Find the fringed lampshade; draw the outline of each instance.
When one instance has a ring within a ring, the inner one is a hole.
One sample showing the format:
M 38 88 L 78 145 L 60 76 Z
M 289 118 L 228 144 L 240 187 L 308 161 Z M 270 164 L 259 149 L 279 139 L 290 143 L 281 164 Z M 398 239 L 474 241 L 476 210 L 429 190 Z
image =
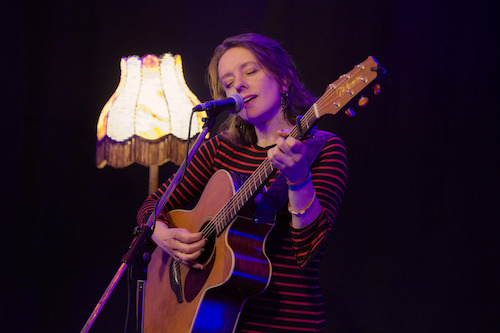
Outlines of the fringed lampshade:
M 150 175 L 149 194 L 156 189 L 158 182 L 158 166 L 170 161 L 180 166 L 185 157 L 186 143 L 192 107 L 201 103 L 186 85 L 183 74 L 181 56 L 167 53 L 160 57 L 150 54 L 141 58 L 134 56 L 120 59 L 121 77 L 117 89 L 102 109 L 97 126 L 96 164 L 99 169 L 107 165 L 117 168 L 123 168 L 135 162 L 150 168 Z M 198 112 L 190 130 L 193 135 L 200 132 L 202 127 L 202 119 L 206 114 Z

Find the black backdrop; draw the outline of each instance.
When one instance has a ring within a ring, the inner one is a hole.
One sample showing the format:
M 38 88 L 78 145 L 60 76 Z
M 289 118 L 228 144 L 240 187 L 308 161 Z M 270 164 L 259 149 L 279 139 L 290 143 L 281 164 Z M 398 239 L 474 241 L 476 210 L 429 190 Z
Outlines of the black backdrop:
M 390 72 L 382 87 L 383 93 L 353 119 L 339 116 L 323 118 L 321 126 L 342 136 L 349 150 L 350 168 L 348 191 L 322 266 L 322 284 L 328 308 L 327 332 L 499 332 L 498 242 L 495 156 L 498 152 L 494 111 L 498 110 L 496 49 L 499 41 L 492 3 L 430 1 L 261 1 L 51 1 L 40 2 L 14 1 L 1 3 L 2 141 L 2 272 L 0 326 L 4 332 L 79 332 L 118 267 L 130 241 L 136 212 L 147 192 L 148 169 L 137 164 L 123 169 L 95 168 L 95 129 L 99 112 L 114 91 L 119 81 L 119 61 L 122 56 L 169 53 L 182 54 L 186 82 L 201 101 L 211 99 L 203 77 L 213 48 L 227 36 L 245 32 L 258 32 L 279 40 L 296 59 L 307 87 L 319 97 L 329 83 L 371 54 Z M 122 332 L 127 296 L 123 280 L 94 324 L 93 332 Z M 171 164 L 160 168 L 163 179 L 175 169 Z

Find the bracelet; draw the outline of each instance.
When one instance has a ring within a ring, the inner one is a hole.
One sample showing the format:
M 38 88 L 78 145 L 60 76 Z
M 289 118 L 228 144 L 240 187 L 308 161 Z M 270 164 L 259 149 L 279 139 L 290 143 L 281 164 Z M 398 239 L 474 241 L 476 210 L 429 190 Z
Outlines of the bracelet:
M 290 183 L 287 180 L 288 189 L 292 191 L 295 191 L 300 189 L 306 185 L 312 178 L 312 175 L 310 171 L 309 170 L 308 176 L 302 180 L 298 182 Z
M 313 197 L 309 203 L 302 209 L 298 211 L 292 210 L 290 206 L 290 201 L 288 204 L 288 211 L 292 214 L 298 216 L 304 215 L 307 211 L 312 205 L 316 197 L 317 196 L 313 196 Z

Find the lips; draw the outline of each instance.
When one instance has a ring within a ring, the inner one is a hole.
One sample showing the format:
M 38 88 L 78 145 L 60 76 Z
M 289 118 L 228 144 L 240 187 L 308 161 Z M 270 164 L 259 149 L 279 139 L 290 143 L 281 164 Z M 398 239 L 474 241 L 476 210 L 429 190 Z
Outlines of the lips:
M 244 98 L 244 102 L 245 104 L 249 102 L 257 97 L 256 95 L 252 95 L 248 96 Z

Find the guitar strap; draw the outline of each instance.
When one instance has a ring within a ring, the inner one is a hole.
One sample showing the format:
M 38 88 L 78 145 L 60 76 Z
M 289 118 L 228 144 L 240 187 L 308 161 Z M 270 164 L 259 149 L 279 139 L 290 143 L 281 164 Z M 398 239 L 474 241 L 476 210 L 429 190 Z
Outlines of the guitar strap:
M 253 221 L 270 222 L 274 221 L 276 213 L 283 207 L 288 198 L 288 187 L 286 183 L 286 180 L 283 174 L 279 174 L 278 176 L 268 190 L 262 195 L 253 218 Z M 326 143 L 328 139 L 335 135 L 334 134 L 326 131 L 316 130 L 307 141 L 304 142 L 307 148 L 306 156 L 307 156 L 309 167 L 310 167 Z

